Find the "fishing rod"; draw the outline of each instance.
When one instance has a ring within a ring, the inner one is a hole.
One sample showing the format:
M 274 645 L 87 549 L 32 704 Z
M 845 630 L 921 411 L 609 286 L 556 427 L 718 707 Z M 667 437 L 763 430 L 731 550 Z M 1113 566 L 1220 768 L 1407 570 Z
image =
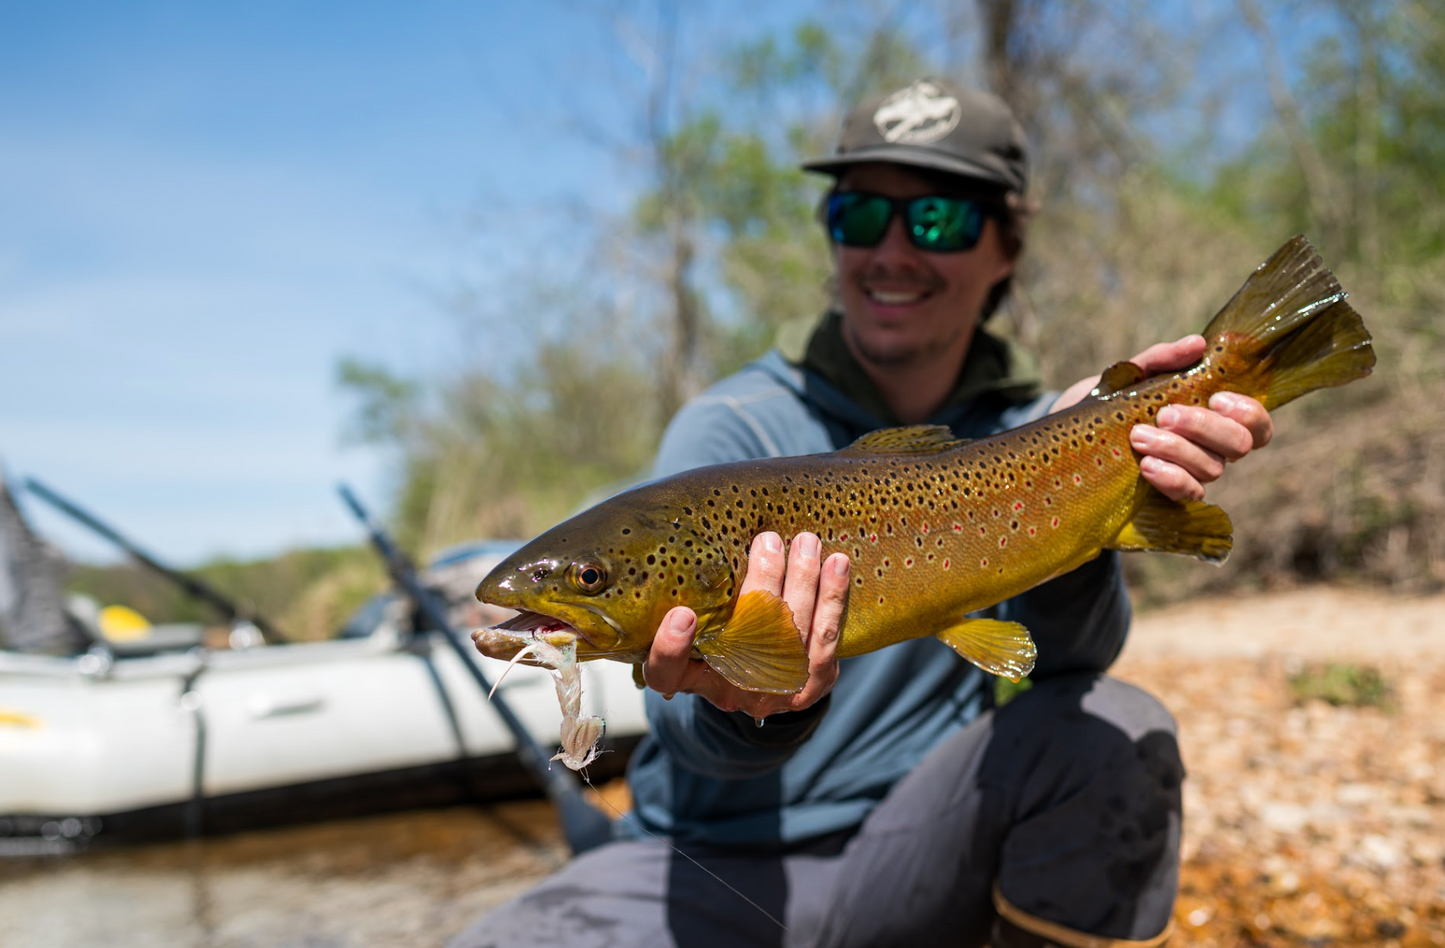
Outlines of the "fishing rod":
M 525 770 L 533 776 L 557 808 L 565 837 L 574 856 L 612 839 L 610 818 L 584 800 L 581 784 L 566 769 L 550 767 L 548 757 L 499 692 L 491 697 L 490 702 L 516 741 L 515 754 Z M 451 625 L 434 592 L 421 584 L 410 561 L 373 519 L 346 485 L 337 487 L 343 500 L 366 530 L 394 582 L 411 598 L 426 621 L 439 632 L 484 693 L 490 693 L 493 687 L 475 659 L 475 650 L 466 644 Z
M 250 623 L 259 631 L 264 642 L 271 644 L 286 643 L 289 639 L 266 619 L 252 610 L 243 609 L 230 599 L 200 579 L 162 564 L 114 529 L 33 478 L 27 478 L 25 483 L 28 490 L 57 509 L 114 543 L 139 563 L 175 583 L 191 596 L 210 605 L 233 623 L 240 620 Z

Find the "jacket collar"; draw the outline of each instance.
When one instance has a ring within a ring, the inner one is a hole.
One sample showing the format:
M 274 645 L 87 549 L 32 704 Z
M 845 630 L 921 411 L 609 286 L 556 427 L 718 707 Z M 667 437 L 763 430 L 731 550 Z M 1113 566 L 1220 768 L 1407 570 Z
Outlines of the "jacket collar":
M 841 312 L 829 310 L 814 326 L 802 321 L 786 324 L 778 333 L 776 347 L 788 362 L 800 368 L 816 373 L 860 407 L 890 425 L 899 425 L 899 421 L 843 340 Z M 985 395 L 995 395 L 1012 404 L 1021 404 L 1037 398 L 1043 390 L 1036 361 L 1014 342 L 995 335 L 980 326 L 971 343 L 959 376 L 947 400 L 929 420 L 935 423 L 948 423 L 964 409 Z

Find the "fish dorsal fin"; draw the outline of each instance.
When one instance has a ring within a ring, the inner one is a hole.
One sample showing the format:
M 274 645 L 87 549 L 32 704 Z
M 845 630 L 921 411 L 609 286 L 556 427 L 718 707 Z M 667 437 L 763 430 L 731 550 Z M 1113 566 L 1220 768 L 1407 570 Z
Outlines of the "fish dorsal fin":
M 790 607 L 778 596 L 765 590 L 753 590 L 741 596 L 723 630 L 710 640 L 698 643 L 696 647 L 710 667 L 731 683 L 745 690 L 782 694 L 792 694 L 801 691 L 809 676 L 809 661 Z
M 991 674 L 1007 677 L 1016 682 L 1032 671 L 1038 653 L 1027 629 L 1019 623 L 989 618 L 967 618 L 935 635 L 961 656 Z
M 1143 504 L 1114 540 L 1105 544 L 1106 548 L 1129 551 L 1150 551 L 1183 554 L 1216 563 L 1223 563 L 1232 548 L 1232 523 L 1226 512 L 1219 507 L 1195 500 L 1173 501 L 1151 487 Z
M 1090 397 L 1101 398 L 1130 389 L 1145 378 L 1143 370 L 1137 365 L 1128 361 L 1122 361 L 1114 364 L 1104 371 L 1097 387 L 1090 392 Z
M 882 429 L 864 435 L 837 453 L 855 455 L 924 455 L 940 453 L 967 443 L 955 437 L 947 427 L 939 425 L 915 425 Z

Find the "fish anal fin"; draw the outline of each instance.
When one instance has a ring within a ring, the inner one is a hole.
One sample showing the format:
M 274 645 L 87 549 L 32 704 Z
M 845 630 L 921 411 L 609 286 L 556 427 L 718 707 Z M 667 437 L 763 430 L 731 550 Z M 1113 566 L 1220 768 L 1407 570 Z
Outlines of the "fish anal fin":
M 930 455 L 953 449 L 968 442 L 957 439 L 945 425 L 915 425 L 911 426 L 880 429 L 864 435 L 837 453 L 847 455 Z
M 705 643 L 696 646 L 706 662 L 729 682 L 744 690 L 782 694 L 792 694 L 801 691 L 809 676 L 809 661 L 791 610 L 779 596 L 765 590 L 754 590 L 741 596 L 723 630 Z
M 1145 374 L 1139 366 L 1129 361 L 1121 361 L 1112 365 L 1102 373 L 1099 384 L 1090 393 L 1090 397 L 1103 398 L 1118 392 L 1131 389 L 1145 379 Z
M 965 618 L 955 625 L 937 633 L 936 637 L 964 658 L 985 671 L 1017 681 L 1032 672 L 1037 654 L 1036 648 L 1027 629 L 1019 623 L 987 618 Z
M 1187 555 L 1218 564 L 1224 562 L 1232 547 L 1232 523 L 1226 512 L 1217 506 L 1194 500 L 1174 501 L 1150 487 L 1141 508 L 1105 548 L 1128 551 L 1153 551 Z

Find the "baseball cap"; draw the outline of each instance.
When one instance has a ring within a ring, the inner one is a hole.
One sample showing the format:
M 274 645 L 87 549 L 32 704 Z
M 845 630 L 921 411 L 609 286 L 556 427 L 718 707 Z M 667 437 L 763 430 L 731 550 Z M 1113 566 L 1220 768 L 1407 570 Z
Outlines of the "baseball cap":
M 846 116 L 833 156 L 804 163 L 802 169 L 837 176 L 847 167 L 866 162 L 882 162 L 905 165 L 985 181 L 1022 194 L 1028 185 L 1027 145 L 1022 128 L 1007 105 L 994 94 L 959 86 L 945 79 L 931 77 L 917 80 L 897 91 L 867 98 Z

